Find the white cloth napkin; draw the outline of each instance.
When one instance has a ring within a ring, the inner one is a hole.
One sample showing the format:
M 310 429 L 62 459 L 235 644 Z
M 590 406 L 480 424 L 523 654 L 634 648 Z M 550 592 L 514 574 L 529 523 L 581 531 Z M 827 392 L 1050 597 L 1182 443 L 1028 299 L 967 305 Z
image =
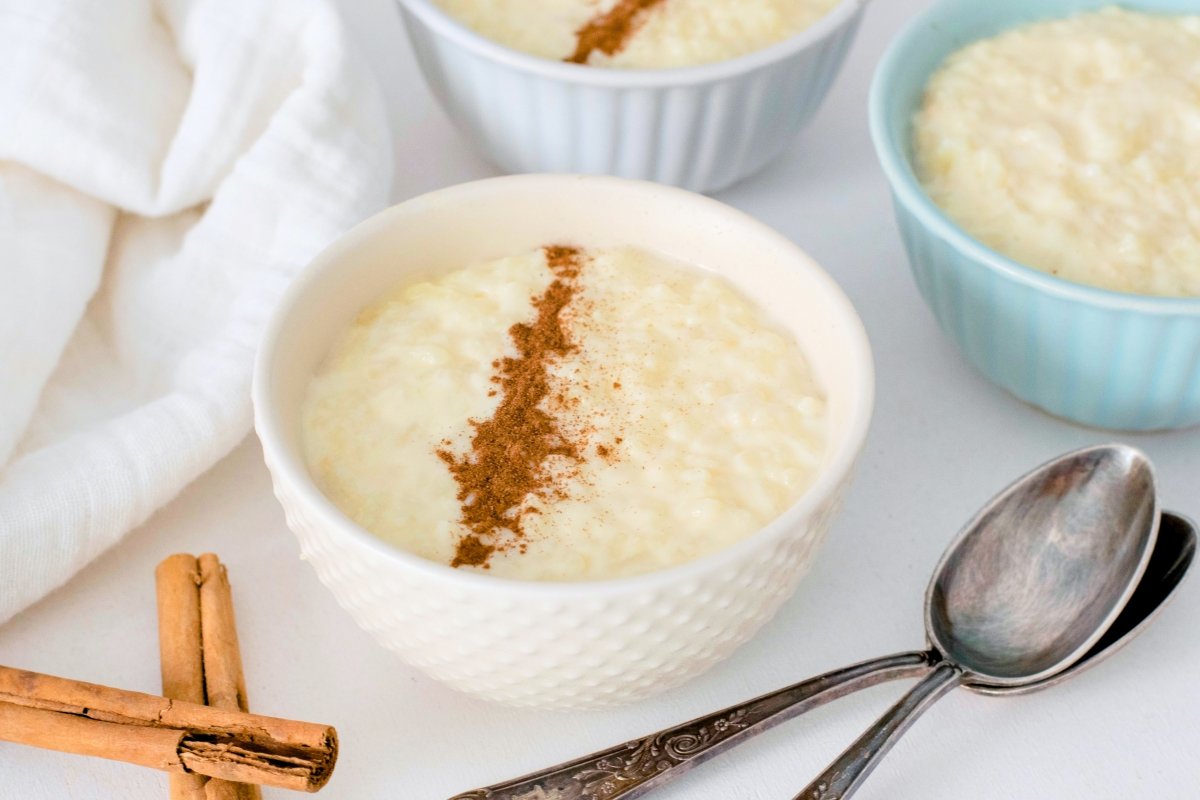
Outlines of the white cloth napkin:
M 251 428 L 249 389 L 254 348 L 275 300 L 294 273 L 334 236 L 385 203 L 391 178 L 390 140 L 376 87 L 349 44 L 331 0 L 5 0 L 0 6 L 0 623 L 62 583 L 229 451 Z

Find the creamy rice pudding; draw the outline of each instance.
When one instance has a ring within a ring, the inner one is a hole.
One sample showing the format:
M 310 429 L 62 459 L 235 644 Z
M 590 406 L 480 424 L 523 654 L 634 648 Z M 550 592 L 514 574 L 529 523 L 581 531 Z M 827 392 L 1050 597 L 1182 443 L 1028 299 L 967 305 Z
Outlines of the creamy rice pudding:
M 597 66 L 635 68 L 663 68 L 693 65 L 730 59 L 767 47 L 808 28 L 838 4 L 839 0 L 436 0 L 445 10 L 479 33 L 509 47 L 546 58 Z
M 767 524 L 799 499 L 817 473 L 826 442 L 826 406 L 795 341 L 720 277 L 639 249 L 552 247 L 477 264 L 404 288 L 363 312 L 333 349 L 310 384 L 301 417 L 305 457 L 319 486 L 351 518 L 386 541 L 435 562 L 531 580 L 586 580 L 632 575 L 679 564 L 728 546 Z
M 1066 279 L 1124 292 L 1174 296 L 1200 296 L 1200 16 L 1153 15 L 1110 8 L 1054 21 L 1031 24 L 970 45 L 950 57 L 930 81 L 922 107 L 915 120 L 914 139 L 919 176 L 933 200 L 971 235 L 1015 260 Z

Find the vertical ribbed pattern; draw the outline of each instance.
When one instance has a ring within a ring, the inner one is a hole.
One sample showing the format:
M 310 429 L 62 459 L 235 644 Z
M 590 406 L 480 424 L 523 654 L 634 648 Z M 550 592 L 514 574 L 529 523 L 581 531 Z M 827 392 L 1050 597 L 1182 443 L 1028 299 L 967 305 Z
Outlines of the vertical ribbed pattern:
M 707 83 L 646 88 L 599 87 L 566 82 L 500 63 L 459 47 L 431 30 L 400 4 L 414 51 L 429 84 L 451 118 L 461 127 L 489 159 L 508 172 L 581 172 L 653 180 L 698 191 L 715 191 L 748 176 L 782 153 L 816 112 L 839 71 L 861 18 L 862 8 L 838 28 L 806 48 L 758 70 Z
M 1089 425 L 1120 430 L 1168 429 L 1200 424 L 1200 312 L 1155 312 L 1123 306 L 1118 300 L 1106 304 L 1067 292 L 1053 293 L 987 266 L 935 235 L 897 199 L 896 214 L 918 288 L 946 334 L 986 376 L 1019 397 L 1056 415 Z

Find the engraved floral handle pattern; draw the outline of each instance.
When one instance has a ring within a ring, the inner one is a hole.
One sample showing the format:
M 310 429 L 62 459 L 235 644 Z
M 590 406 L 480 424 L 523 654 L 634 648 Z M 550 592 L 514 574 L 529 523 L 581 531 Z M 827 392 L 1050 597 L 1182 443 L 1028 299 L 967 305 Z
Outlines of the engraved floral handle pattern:
M 771 727 L 849 693 L 890 680 L 921 675 L 930 670 L 933 659 L 927 652 L 911 652 L 865 662 L 815 677 L 722 711 L 505 783 L 456 795 L 453 800 L 631 800 L 679 776 L 685 771 Z

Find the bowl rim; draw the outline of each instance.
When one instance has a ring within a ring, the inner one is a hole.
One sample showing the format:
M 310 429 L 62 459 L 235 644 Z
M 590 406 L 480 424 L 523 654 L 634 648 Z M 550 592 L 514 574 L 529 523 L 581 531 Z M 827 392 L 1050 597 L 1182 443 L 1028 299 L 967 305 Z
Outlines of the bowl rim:
M 856 18 L 871 0 L 841 0 L 823 17 L 807 28 L 781 41 L 740 56 L 716 62 L 680 67 L 635 69 L 596 67 L 552 60 L 509 47 L 482 35 L 460 22 L 438 5 L 435 0 L 396 0 L 431 30 L 461 47 L 480 56 L 516 69 L 573 84 L 619 88 L 653 88 L 716 82 L 762 68 L 783 60 L 828 37 Z
M 497 591 L 539 598 L 606 597 L 704 577 L 723 564 L 741 561 L 765 542 L 785 535 L 800 521 L 812 515 L 846 483 L 864 446 L 874 409 L 875 371 L 871 348 L 864 325 L 847 296 L 831 276 L 791 240 L 747 214 L 706 196 L 652 182 L 596 175 L 532 174 L 496 177 L 459 184 L 427 193 L 384 209 L 342 234 L 311 260 L 286 289 L 271 314 L 255 358 L 252 392 L 255 427 L 277 490 L 281 482 L 323 526 L 394 565 L 431 579 L 482 592 Z M 323 274 L 335 269 L 348 252 L 391 226 L 395 220 L 431 208 L 451 205 L 459 198 L 479 192 L 492 193 L 499 201 L 507 191 L 525 191 L 527 184 L 553 197 L 553 188 L 565 180 L 656 196 L 660 204 L 707 209 L 773 243 L 794 258 L 789 267 L 802 269 L 846 327 L 850 347 L 844 357 L 851 362 L 861 391 L 851 402 L 846 427 L 828 461 L 805 492 L 781 514 L 745 538 L 691 561 L 633 576 L 583 581 L 531 581 L 458 569 L 426 559 L 382 540 L 354 522 L 320 491 L 298 453 L 287 446 L 270 374 L 295 306 Z
M 905 144 L 892 136 L 887 104 L 894 91 L 896 78 L 908 68 L 907 56 L 929 29 L 940 29 L 936 22 L 950 9 L 972 4 L 978 0 L 941 0 L 909 21 L 894 38 L 876 67 L 869 92 L 869 128 L 876 155 L 895 196 L 930 232 L 952 245 L 972 262 L 1049 294 L 1094 305 L 1160 315 L 1200 315 L 1200 297 L 1151 295 L 1123 292 L 1068 280 L 1037 269 L 994 250 L 973 237 L 936 204 L 920 184 Z M 1063 16 L 1050 7 L 1040 19 L 1053 19 Z

